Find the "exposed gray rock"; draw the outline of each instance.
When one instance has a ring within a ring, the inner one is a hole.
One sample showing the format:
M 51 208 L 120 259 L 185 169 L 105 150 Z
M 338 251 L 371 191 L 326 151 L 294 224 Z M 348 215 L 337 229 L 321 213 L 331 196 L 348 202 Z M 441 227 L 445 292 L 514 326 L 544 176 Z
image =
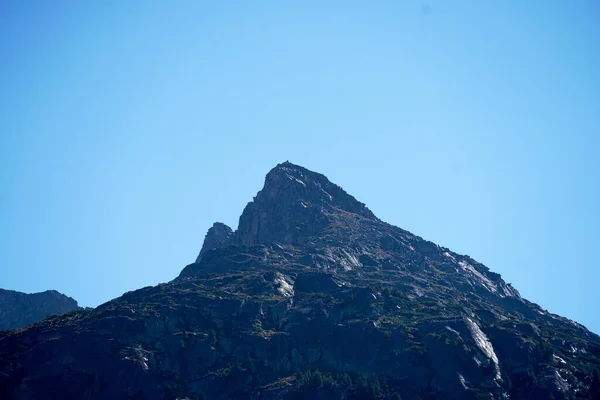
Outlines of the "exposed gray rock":
M 296 243 L 299 239 L 318 234 L 332 223 L 331 214 L 348 213 L 367 218 L 375 218 L 372 212 L 365 206 L 338 186 L 330 182 L 324 175 L 310 171 L 299 166 L 286 162 L 276 166 L 266 175 L 264 187 L 246 207 L 239 220 L 239 226 L 236 232 L 236 244 L 245 245 L 276 242 L 287 243 Z
M 232 229 L 228 226 L 220 222 L 215 222 L 212 227 L 208 231 L 204 240 L 203 245 L 197 258 L 195 262 L 200 262 L 203 254 L 207 251 L 212 249 L 225 247 L 232 243 L 233 232 Z

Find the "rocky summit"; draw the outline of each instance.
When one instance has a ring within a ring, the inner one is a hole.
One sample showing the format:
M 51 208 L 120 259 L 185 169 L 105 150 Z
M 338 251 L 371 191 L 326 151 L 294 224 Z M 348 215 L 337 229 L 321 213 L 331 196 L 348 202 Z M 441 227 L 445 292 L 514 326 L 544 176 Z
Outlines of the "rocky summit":
M 0 289 L 0 330 L 7 330 L 21 328 L 44 319 L 49 316 L 72 311 L 79 309 L 77 301 L 54 290 L 50 290 L 38 293 L 33 293 L 29 294 L 11 290 Z
M 209 229 L 197 260 L 171 282 L 131 292 L 91 310 L 81 310 L 53 317 L 23 329 L 0 333 L 0 399 L 436 399 L 576 399 L 597 398 L 600 387 L 597 372 L 600 368 L 600 337 L 575 322 L 550 313 L 521 297 L 516 289 L 480 263 L 380 220 L 364 205 L 322 175 L 287 162 L 274 167 L 266 176 L 264 187 L 245 208 L 235 231 L 220 222 Z

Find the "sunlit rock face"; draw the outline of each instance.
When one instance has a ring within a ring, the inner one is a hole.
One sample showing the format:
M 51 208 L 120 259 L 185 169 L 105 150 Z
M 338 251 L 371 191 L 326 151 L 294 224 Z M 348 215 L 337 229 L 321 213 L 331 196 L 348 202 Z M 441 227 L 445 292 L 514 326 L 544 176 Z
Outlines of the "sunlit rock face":
M 589 398 L 593 370 L 600 368 L 600 338 L 575 322 L 549 313 L 521 297 L 519 292 L 481 263 L 379 220 L 367 207 L 322 175 L 285 161 L 266 175 L 264 186 L 243 211 L 236 231 L 218 222 L 209 229 L 198 257 L 171 282 L 130 292 L 97 308 L 58 316 L 19 331 L 0 333 L 0 399 L 39 399 L 52 392 L 57 398 L 98 399 L 398 399 L 556 399 Z

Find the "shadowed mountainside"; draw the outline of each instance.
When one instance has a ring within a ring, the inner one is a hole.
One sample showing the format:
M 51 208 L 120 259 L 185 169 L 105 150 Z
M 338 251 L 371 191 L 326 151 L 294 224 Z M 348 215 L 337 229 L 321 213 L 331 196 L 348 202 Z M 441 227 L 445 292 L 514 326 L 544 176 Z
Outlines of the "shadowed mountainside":
M 49 290 L 44 292 L 28 294 L 16 291 L 0 289 L 0 330 L 7 330 L 21 328 L 52 315 L 64 313 L 79 309 L 77 302 L 73 299 L 62 294 L 54 290 Z

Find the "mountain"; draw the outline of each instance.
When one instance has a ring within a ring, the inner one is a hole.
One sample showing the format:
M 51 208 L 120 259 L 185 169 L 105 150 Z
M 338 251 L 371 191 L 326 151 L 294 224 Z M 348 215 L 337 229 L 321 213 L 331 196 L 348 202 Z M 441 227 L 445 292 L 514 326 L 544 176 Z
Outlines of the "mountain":
M 518 291 L 481 263 L 379 220 L 368 208 L 322 175 L 285 161 L 266 175 L 264 187 L 244 209 L 235 231 L 220 222 L 210 227 L 197 260 L 188 266 L 171 282 L 130 292 L 95 309 L 78 311 L 53 317 L 22 330 L 0 333 L 0 399 L 232 399 L 553 399 L 590 398 L 600 390 L 596 370 L 600 369 L 600 338 L 577 323 L 548 312 L 521 297 Z
M 7 330 L 21 328 L 44 319 L 49 316 L 69 312 L 79 309 L 77 302 L 73 299 L 62 294 L 54 290 L 49 290 L 44 292 L 28 294 L 16 291 L 0 289 L 0 330 Z

